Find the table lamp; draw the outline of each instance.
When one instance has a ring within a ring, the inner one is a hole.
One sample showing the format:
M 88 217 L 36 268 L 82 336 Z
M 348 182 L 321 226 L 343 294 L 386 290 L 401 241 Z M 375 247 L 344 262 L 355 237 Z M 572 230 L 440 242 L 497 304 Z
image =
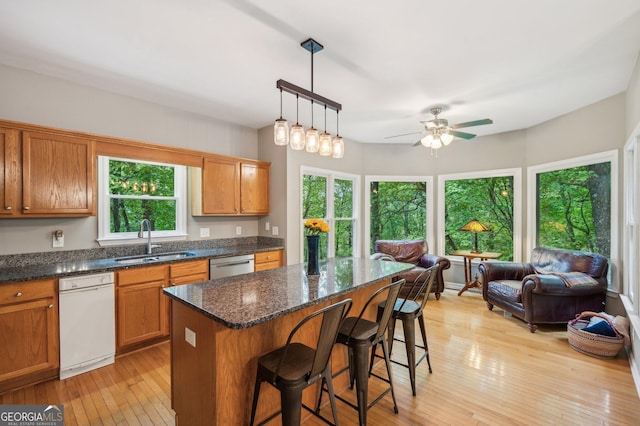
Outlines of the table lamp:
M 478 219 L 473 219 L 462 227 L 461 226 L 460 231 L 473 232 L 474 236 L 474 249 L 470 252 L 475 253 L 479 253 L 478 246 L 478 236 L 477 236 L 479 232 L 484 232 L 489 231 L 489 228 L 485 225 L 477 220 Z

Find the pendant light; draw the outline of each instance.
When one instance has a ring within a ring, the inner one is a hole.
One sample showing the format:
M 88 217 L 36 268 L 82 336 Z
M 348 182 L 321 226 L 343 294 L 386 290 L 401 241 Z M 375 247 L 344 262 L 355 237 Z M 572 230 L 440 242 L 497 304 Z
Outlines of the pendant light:
M 339 111 L 336 111 L 336 135 L 332 141 L 332 158 L 343 158 L 344 154 L 344 143 L 342 138 L 339 134 Z
M 292 149 L 296 150 L 300 150 L 304 149 L 305 145 L 305 136 L 304 129 L 298 122 L 298 95 L 296 95 L 296 124 L 291 127 L 290 142 Z
M 282 88 L 280 91 L 280 118 L 275 121 L 274 126 L 274 143 L 277 145 L 287 145 L 289 142 L 289 128 L 287 120 L 283 119 L 282 114 Z
M 320 135 L 319 146 L 319 154 L 322 156 L 328 156 L 332 155 L 332 144 L 331 135 L 326 132 L 326 106 L 325 104 L 324 113 L 324 132 Z
M 307 129 L 306 134 L 306 151 L 312 153 L 318 152 L 319 148 L 319 135 L 317 130 L 313 126 L 313 117 L 314 103 L 315 102 L 311 101 L 311 127 Z

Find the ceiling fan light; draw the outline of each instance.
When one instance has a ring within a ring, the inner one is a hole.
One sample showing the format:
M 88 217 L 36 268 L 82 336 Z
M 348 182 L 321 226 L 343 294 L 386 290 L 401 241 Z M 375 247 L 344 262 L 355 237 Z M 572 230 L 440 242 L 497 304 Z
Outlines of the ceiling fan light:
M 434 138 L 432 134 L 430 133 L 423 137 L 420 141 L 422 145 L 428 148 L 431 147 L 434 141 Z
M 442 147 L 443 145 L 440 139 L 441 138 L 433 138 L 433 143 L 432 141 L 431 147 L 432 149 L 436 149 L 436 150 Z
M 453 140 L 454 138 L 454 136 L 448 133 L 443 133 L 442 135 L 441 133 L 440 139 L 445 146 L 449 145 Z
M 328 156 L 332 155 L 332 144 L 331 135 L 326 132 L 324 132 L 320 135 L 319 144 L 319 154 L 322 156 Z
M 275 121 L 274 126 L 274 143 L 277 145 L 287 145 L 289 142 L 289 128 L 287 120 L 280 118 Z
M 319 148 L 319 135 L 317 129 L 311 127 L 307 129 L 306 136 L 306 151 L 312 153 L 318 152 Z
M 344 143 L 342 138 L 338 135 L 333 138 L 332 145 L 332 157 L 335 158 L 343 158 L 344 154 Z
M 305 134 L 304 129 L 300 124 L 296 124 L 291 127 L 290 140 L 291 148 L 295 150 L 301 150 L 305 148 Z

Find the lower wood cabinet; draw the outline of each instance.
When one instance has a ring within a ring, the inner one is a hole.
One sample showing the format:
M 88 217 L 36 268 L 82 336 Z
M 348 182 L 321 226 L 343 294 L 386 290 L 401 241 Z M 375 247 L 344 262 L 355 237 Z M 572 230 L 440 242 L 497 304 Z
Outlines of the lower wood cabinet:
M 0 285 L 0 393 L 11 389 L 57 377 L 59 368 L 59 340 L 57 279 L 44 280 Z
M 272 250 L 274 251 L 261 252 L 255 253 L 254 268 L 256 272 L 280 267 L 283 265 L 283 250 Z
M 169 304 L 168 297 L 164 295 L 162 289 L 171 285 L 179 285 L 208 280 L 208 260 L 204 259 L 161 265 L 138 267 L 116 271 L 117 293 L 117 353 L 122 353 L 165 338 L 169 335 Z

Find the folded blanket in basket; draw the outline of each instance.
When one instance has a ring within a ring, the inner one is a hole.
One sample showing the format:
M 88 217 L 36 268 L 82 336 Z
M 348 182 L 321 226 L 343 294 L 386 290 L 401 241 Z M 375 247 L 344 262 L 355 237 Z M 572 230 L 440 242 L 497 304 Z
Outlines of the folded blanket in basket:
M 581 272 L 570 272 L 566 273 L 552 273 L 552 275 L 555 275 L 562 279 L 566 286 L 570 288 L 575 287 L 585 287 L 596 286 L 599 284 L 598 281 L 589 275 Z

